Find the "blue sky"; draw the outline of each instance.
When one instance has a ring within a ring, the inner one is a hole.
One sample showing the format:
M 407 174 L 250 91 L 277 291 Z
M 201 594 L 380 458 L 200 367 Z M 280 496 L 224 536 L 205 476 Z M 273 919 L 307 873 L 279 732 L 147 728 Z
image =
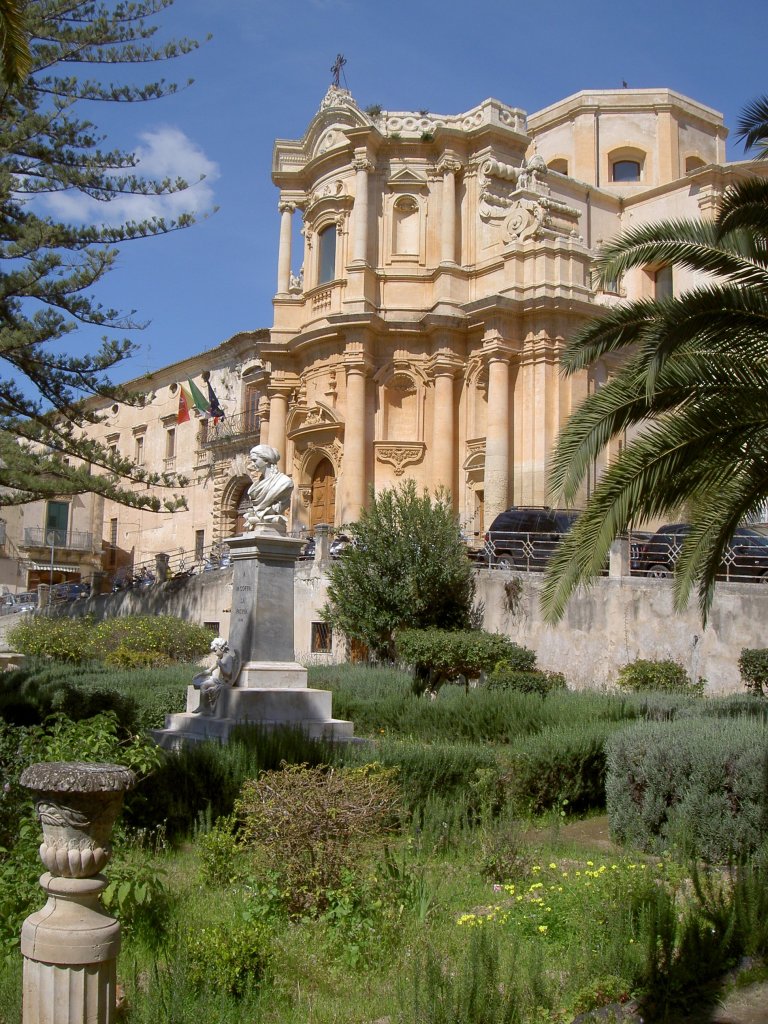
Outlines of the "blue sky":
M 238 331 L 271 326 L 278 234 L 277 191 L 269 179 L 273 139 L 301 137 L 330 84 L 330 67 L 338 51 L 346 54 L 345 82 L 362 108 L 375 103 L 386 109 L 424 109 L 443 114 L 462 112 L 490 96 L 532 112 L 583 88 L 646 87 L 670 87 L 722 111 L 732 131 L 742 104 L 768 90 L 764 63 L 768 24 L 768 0 L 688 0 L 504 2 L 480 0 L 468 5 L 419 0 L 295 0 L 291 3 L 272 0 L 179 0 L 158 18 L 159 36 L 213 37 L 191 56 L 159 66 L 161 76 L 181 81 L 193 76 L 195 83 L 167 100 L 114 109 L 99 105 L 87 113 L 108 133 L 111 142 L 139 152 L 148 172 L 206 179 L 172 202 L 202 212 L 219 209 L 187 231 L 125 245 L 117 265 L 95 294 L 105 304 L 132 311 L 150 326 L 131 335 L 142 350 L 112 375 L 123 380 L 212 347 Z M 70 350 L 95 349 L 98 338 L 84 332 L 67 340 Z M 89 216 L 78 202 L 68 202 L 65 213 Z M 730 139 L 729 158 L 741 157 L 743 150 Z

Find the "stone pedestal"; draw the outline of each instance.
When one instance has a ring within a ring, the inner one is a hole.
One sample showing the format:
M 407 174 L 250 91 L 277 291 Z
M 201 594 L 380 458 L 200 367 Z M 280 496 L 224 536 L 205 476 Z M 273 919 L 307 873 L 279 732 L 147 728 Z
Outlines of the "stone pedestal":
M 24 921 L 21 934 L 21 951 L 24 959 L 22 1024 L 112 1024 L 115 1018 L 116 992 L 116 960 L 120 945 L 120 924 L 102 908 L 99 897 L 108 882 L 100 872 L 111 854 L 109 839 L 113 823 L 121 808 L 124 792 L 135 783 L 135 775 L 123 766 L 79 763 L 40 763 L 26 768 L 21 777 L 22 785 L 36 792 L 36 810 L 44 831 L 39 856 L 48 870 L 39 881 L 48 898 L 46 905 Z
M 272 526 L 263 526 L 250 533 L 228 540 L 234 571 L 229 648 L 240 653 L 242 667 L 235 686 L 220 690 L 213 714 L 202 714 L 200 708 L 200 692 L 192 686 L 188 687 L 186 712 L 167 716 L 165 729 L 151 731 L 155 740 L 166 749 L 177 749 L 185 743 L 213 740 L 226 743 L 235 726 L 250 724 L 267 730 L 285 726 L 299 728 L 311 738 L 346 742 L 353 738 L 353 723 L 332 718 L 331 692 L 307 688 L 307 669 L 294 661 L 294 572 L 296 560 L 304 544 L 302 539 L 287 537 Z

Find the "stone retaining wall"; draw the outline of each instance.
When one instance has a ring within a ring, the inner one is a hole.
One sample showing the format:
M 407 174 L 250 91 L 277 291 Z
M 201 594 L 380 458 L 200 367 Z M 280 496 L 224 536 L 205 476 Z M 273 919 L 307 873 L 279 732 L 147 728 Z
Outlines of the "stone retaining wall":
M 477 599 L 486 629 L 507 633 L 517 642 L 535 649 L 541 668 L 563 672 L 574 688 L 611 686 L 621 665 L 637 658 L 671 658 L 681 663 L 694 678 L 706 677 L 710 692 L 739 692 L 742 688 L 736 663 L 742 648 L 768 646 L 768 586 L 744 583 L 719 585 L 707 630 L 702 629 L 695 603 L 682 615 L 674 614 L 670 581 L 623 577 L 598 580 L 590 591 L 579 593 L 570 603 L 564 620 L 556 627 L 544 626 L 537 604 L 542 581 L 538 574 L 521 575 L 495 570 L 480 570 L 477 574 Z M 228 635 L 232 588 L 232 570 L 220 570 L 188 579 L 79 602 L 57 613 L 75 615 L 90 613 L 99 619 L 107 616 L 133 614 L 168 614 L 200 622 L 218 623 L 221 634 Z M 317 562 L 298 565 L 295 577 L 295 638 L 297 659 L 304 662 L 344 660 L 344 647 L 335 639 L 331 655 L 311 653 L 312 623 L 319 620 L 319 611 L 326 598 L 326 579 Z

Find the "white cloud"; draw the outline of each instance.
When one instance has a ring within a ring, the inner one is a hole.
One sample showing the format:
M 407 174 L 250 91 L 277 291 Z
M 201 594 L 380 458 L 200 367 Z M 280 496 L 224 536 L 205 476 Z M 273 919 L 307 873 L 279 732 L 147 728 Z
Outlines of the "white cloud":
M 155 216 L 173 218 L 184 212 L 202 213 L 211 209 L 214 204 L 213 184 L 219 176 L 219 166 L 207 157 L 203 150 L 178 128 L 167 126 L 143 132 L 139 137 L 140 143 L 134 152 L 139 162 L 133 172 L 151 180 L 183 178 L 190 187 L 180 192 L 160 196 L 118 195 L 107 203 L 93 199 L 74 190 L 41 197 L 41 202 L 52 216 L 67 222 L 102 224 L 115 224 L 130 220 L 140 221 Z

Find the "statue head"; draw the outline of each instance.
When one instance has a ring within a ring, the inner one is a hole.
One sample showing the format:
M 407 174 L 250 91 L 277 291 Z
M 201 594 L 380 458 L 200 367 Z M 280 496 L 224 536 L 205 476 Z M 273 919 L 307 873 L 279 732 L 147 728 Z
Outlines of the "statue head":
M 264 444 L 260 444 L 251 448 L 249 455 L 251 461 L 259 472 L 263 472 L 269 466 L 276 466 L 280 458 L 280 454 L 274 447 Z
M 220 654 L 224 653 L 228 648 L 228 641 L 222 637 L 216 637 L 211 641 L 210 649 L 213 653 Z

